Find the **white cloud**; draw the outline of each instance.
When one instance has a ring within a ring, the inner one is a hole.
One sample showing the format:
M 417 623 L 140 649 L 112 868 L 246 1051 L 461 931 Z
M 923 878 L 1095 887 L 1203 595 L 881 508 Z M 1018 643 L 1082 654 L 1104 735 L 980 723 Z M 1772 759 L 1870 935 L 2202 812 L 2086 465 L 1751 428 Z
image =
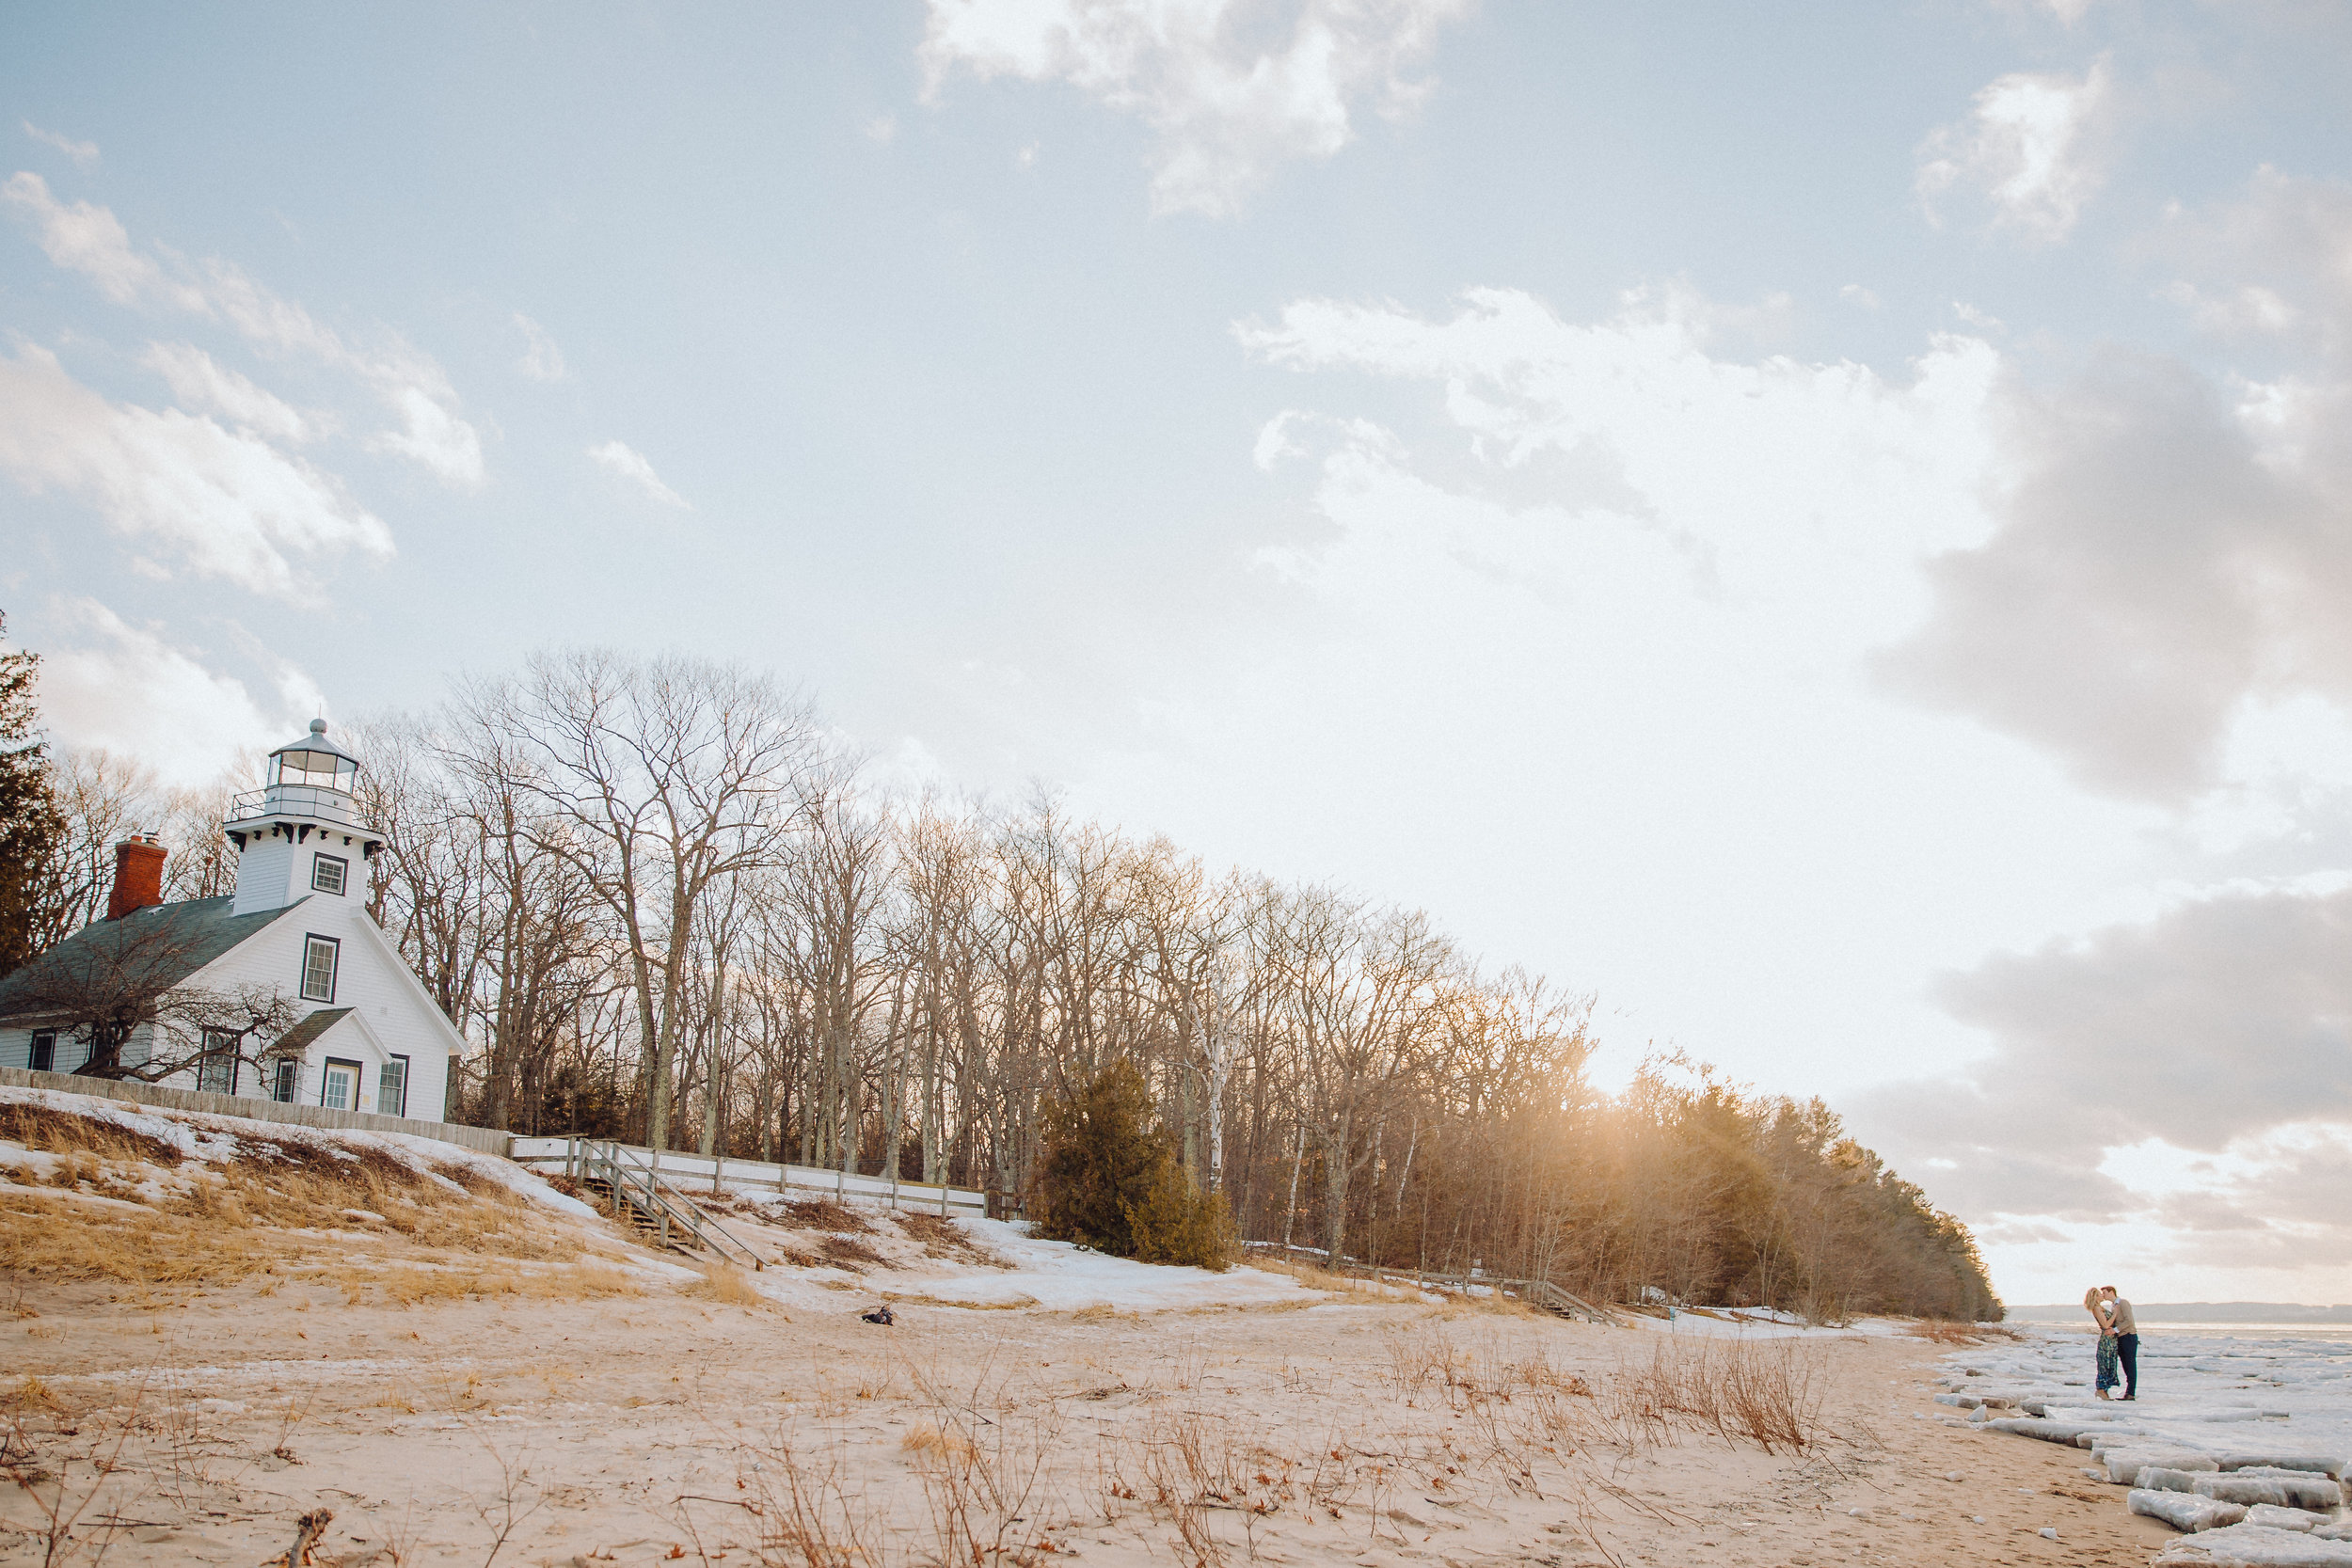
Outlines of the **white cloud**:
M 36 226 L 43 250 L 55 264 L 89 277 L 108 298 L 121 304 L 162 308 L 226 323 L 263 348 L 302 355 L 356 376 L 394 410 L 400 425 L 373 438 L 372 447 L 411 457 L 453 487 L 478 488 L 485 481 L 480 435 L 455 412 L 459 400 L 438 363 L 387 331 L 366 345 L 356 345 L 316 321 L 300 304 L 278 296 L 231 263 L 217 259 L 196 264 L 166 249 L 151 255 L 135 246 L 111 211 L 87 202 L 59 203 L 40 175 L 20 171 L 0 187 L 0 200 Z
M 43 129 L 27 120 L 21 121 L 24 132 L 33 139 L 60 152 L 79 167 L 87 168 L 99 161 L 101 155 L 99 147 L 93 142 L 73 140 L 60 133 Z
M 2079 1237 L 2074 1266 L 2086 1270 L 2097 1256 L 2185 1271 L 2261 1269 L 2305 1275 L 2352 1262 L 2352 1219 L 2336 1196 L 2352 1148 L 2352 983 L 2341 958 L 2352 934 L 2352 893 L 2255 888 L 2191 898 L 2153 917 L 1984 960 L 1938 983 L 1938 1000 L 1991 1040 L 1991 1050 L 1957 1072 L 1887 1088 L 1865 1098 L 1856 1118 L 1899 1163 L 1941 1165 L 1937 1198 L 1971 1215 L 2030 1215 L 2096 1227 Z
M 616 438 L 587 450 L 587 456 L 599 466 L 638 486 L 652 499 L 664 505 L 681 509 L 691 509 L 690 503 L 661 481 L 644 456 Z
M 368 439 L 369 449 L 402 454 L 420 463 L 453 487 L 477 488 L 484 482 L 485 467 L 479 435 L 471 424 L 456 417 L 432 391 L 413 381 L 405 380 L 385 388 L 386 394 L 402 419 L 402 429 L 380 432 Z
M 2352 388 L 2286 383 L 2245 389 L 2238 398 L 2184 363 L 2109 351 L 2072 382 L 2047 390 L 2012 388 L 2002 395 L 2005 443 L 2015 471 L 1994 499 L 2000 528 L 1986 541 L 1947 553 L 1930 565 L 1933 613 L 1883 665 L 1895 688 L 2029 740 L 2061 759 L 2085 786 L 2183 807 L 2229 779 L 2225 742 L 2249 703 L 2312 692 L 2352 708 L 2352 549 L 2340 525 L 2352 490 L 2339 432 L 2352 406 Z
M 312 439 L 318 432 L 300 413 L 239 372 L 221 367 L 204 351 L 187 343 L 151 343 L 141 361 L 162 375 L 182 405 L 220 415 L 231 424 L 274 440 L 299 444 Z
M 2055 73 L 2016 72 L 1998 78 L 1977 94 L 1969 119 L 1933 132 L 1922 148 L 1915 187 L 1931 219 L 1940 219 L 1939 199 L 1963 189 L 1990 202 L 1994 226 L 2017 232 L 2035 244 L 2064 240 L 2105 177 L 2106 125 L 2114 96 L 2109 63 L 2103 57 L 2080 79 Z
M 2296 177 L 2267 166 L 2256 171 L 2242 197 L 2205 209 L 2173 208 L 2157 244 L 2166 259 L 2188 274 L 2161 290 L 2163 296 L 2186 308 L 2200 329 L 2223 337 L 2258 336 L 2286 341 L 2340 361 L 2352 357 L 2352 182 Z
M 124 229 L 110 210 L 87 202 L 57 203 L 44 181 L 37 174 L 20 171 L 0 186 L 0 200 L 39 225 L 39 244 L 54 264 L 87 277 L 106 297 L 121 304 L 158 303 L 199 314 L 211 314 L 201 289 L 169 277 L 155 259 L 134 248 Z
M 51 608 L 68 638 L 42 650 L 40 700 L 44 720 L 60 741 L 74 748 L 102 747 L 150 765 L 171 785 L 197 786 L 211 784 L 243 751 L 266 752 L 326 708 L 323 695 L 309 675 L 292 665 L 279 664 L 272 674 L 276 689 L 259 697 L 245 682 L 207 668 L 198 657 L 167 641 L 156 626 L 133 626 L 93 598 L 76 597 L 54 601 Z
M 1153 211 L 1231 215 L 1286 162 L 1328 158 L 1354 138 L 1351 106 L 1367 100 L 1384 116 L 1407 114 L 1428 89 L 1403 73 L 1432 52 L 1439 27 L 1468 10 L 1470 0 L 1295 0 L 1276 10 L 1233 0 L 932 0 L 921 54 L 930 96 L 958 69 L 982 77 L 1066 82 L 1115 109 L 1137 116 L 1158 135 L 1152 188 Z
M 884 113 L 868 119 L 862 127 L 862 133 L 868 139 L 880 145 L 889 145 L 895 138 L 898 125 L 894 115 Z
M 50 353 L 28 345 L 13 360 L 0 355 L 0 470 L 35 494 L 56 490 L 89 504 L 114 529 L 148 551 L 137 559 L 142 567 L 162 576 L 174 565 L 281 597 L 292 597 L 308 586 L 294 560 L 352 551 L 373 561 L 389 559 L 393 545 L 383 523 L 344 496 L 335 482 L 247 432 L 230 432 L 207 418 L 114 404 L 71 379 Z
M 516 311 L 513 318 L 515 325 L 525 336 L 525 352 L 516 362 L 516 372 L 529 379 L 545 383 L 560 382 L 566 375 L 566 365 L 560 347 L 547 331 L 532 318 Z

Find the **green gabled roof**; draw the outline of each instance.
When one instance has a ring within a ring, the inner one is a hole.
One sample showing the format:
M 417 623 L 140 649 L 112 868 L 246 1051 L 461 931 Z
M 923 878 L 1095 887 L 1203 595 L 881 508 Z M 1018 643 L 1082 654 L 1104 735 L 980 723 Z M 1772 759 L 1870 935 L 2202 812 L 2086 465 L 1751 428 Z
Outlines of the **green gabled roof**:
M 95 921 L 0 980 L 0 1022 L 16 1015 L 38 1016 L 22 999 L 40 991 L 43 975 L 63 967 L 134 957 L 140 974 L 165 986 L 177 984 L 256 935 L 300 903 L 234 916 L 230 895 L 151 905 L 115 920 Z

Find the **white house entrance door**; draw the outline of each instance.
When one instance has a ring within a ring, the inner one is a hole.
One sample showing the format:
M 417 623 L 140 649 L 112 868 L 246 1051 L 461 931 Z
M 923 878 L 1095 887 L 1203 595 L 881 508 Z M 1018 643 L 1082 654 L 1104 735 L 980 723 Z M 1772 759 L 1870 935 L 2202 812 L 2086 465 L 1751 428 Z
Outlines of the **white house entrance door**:
M 355 1109 L 358 1096 L 358 1068 L 354 1063 L 329 1062 L 325 1070 L 321 1104 L 326 1108 L 346 1110 Z

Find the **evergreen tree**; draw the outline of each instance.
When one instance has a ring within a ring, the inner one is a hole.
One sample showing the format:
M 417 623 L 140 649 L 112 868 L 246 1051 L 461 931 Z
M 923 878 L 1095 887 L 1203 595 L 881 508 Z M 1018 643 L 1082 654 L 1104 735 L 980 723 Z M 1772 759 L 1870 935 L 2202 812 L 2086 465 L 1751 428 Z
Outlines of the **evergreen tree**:
M 1081 1243 L 1100 1251 L 1152 1263 L 1195 1265 L 1220 1271 L 1229 1265 L 1232 1248 L 1232 1227 L 1222 1196 L 1195 1192 L 1177 1157 L 1174 1138 L 1154 1121 L 1152 1094 L 1136 1065 L 1121 1058 L 1111 1063 L 1077 1090 L 1050 1103 L 1045 1110 L 1045 1141 L 1039 1169 L 1038 1233 Z
M 49 854 L 66 826 L 51 790 L 46 747 L 39 733 L 34 689 L 39 656 L 23 650 L 0 653 L 0 975 L 13 971 L 31 958 L 37 909 Z M 5 615 L 0 615 L 0 635 L 5 633 Z

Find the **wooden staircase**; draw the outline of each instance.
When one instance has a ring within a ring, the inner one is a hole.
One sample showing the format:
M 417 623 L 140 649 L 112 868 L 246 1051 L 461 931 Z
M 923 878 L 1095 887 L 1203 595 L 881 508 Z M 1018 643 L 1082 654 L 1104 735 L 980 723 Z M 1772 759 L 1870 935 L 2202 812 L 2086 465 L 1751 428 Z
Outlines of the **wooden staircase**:
M 1294 1258 L 1328 1272 L 1397 1284 L 1410 1283 L 1422 1289 L 1468 1294 L 1482 1289 L 1516 1297 L 1540 1311 L 1566 1320 L 1615 1325 L 1623 1321 L 1614 1314 L 1567 1291 L 1549 1280 L 1439 1273 L 1380 1267 L 1347 1259 L 1334 1266 L 1323 1252 L 1271 1243 L 1244 1243 L 1247 1250 Z
M 652 1245 L 691 1256 L 699 1252 L 720 1262 L 764 1269 L 765 1259 L 751 1246 L 659 1177 L 652 1164 L 627 1146 L 601 1140 L 580 1140 L 572 1173 L 577 1180 L 608 1199 L 616 1219 Z

